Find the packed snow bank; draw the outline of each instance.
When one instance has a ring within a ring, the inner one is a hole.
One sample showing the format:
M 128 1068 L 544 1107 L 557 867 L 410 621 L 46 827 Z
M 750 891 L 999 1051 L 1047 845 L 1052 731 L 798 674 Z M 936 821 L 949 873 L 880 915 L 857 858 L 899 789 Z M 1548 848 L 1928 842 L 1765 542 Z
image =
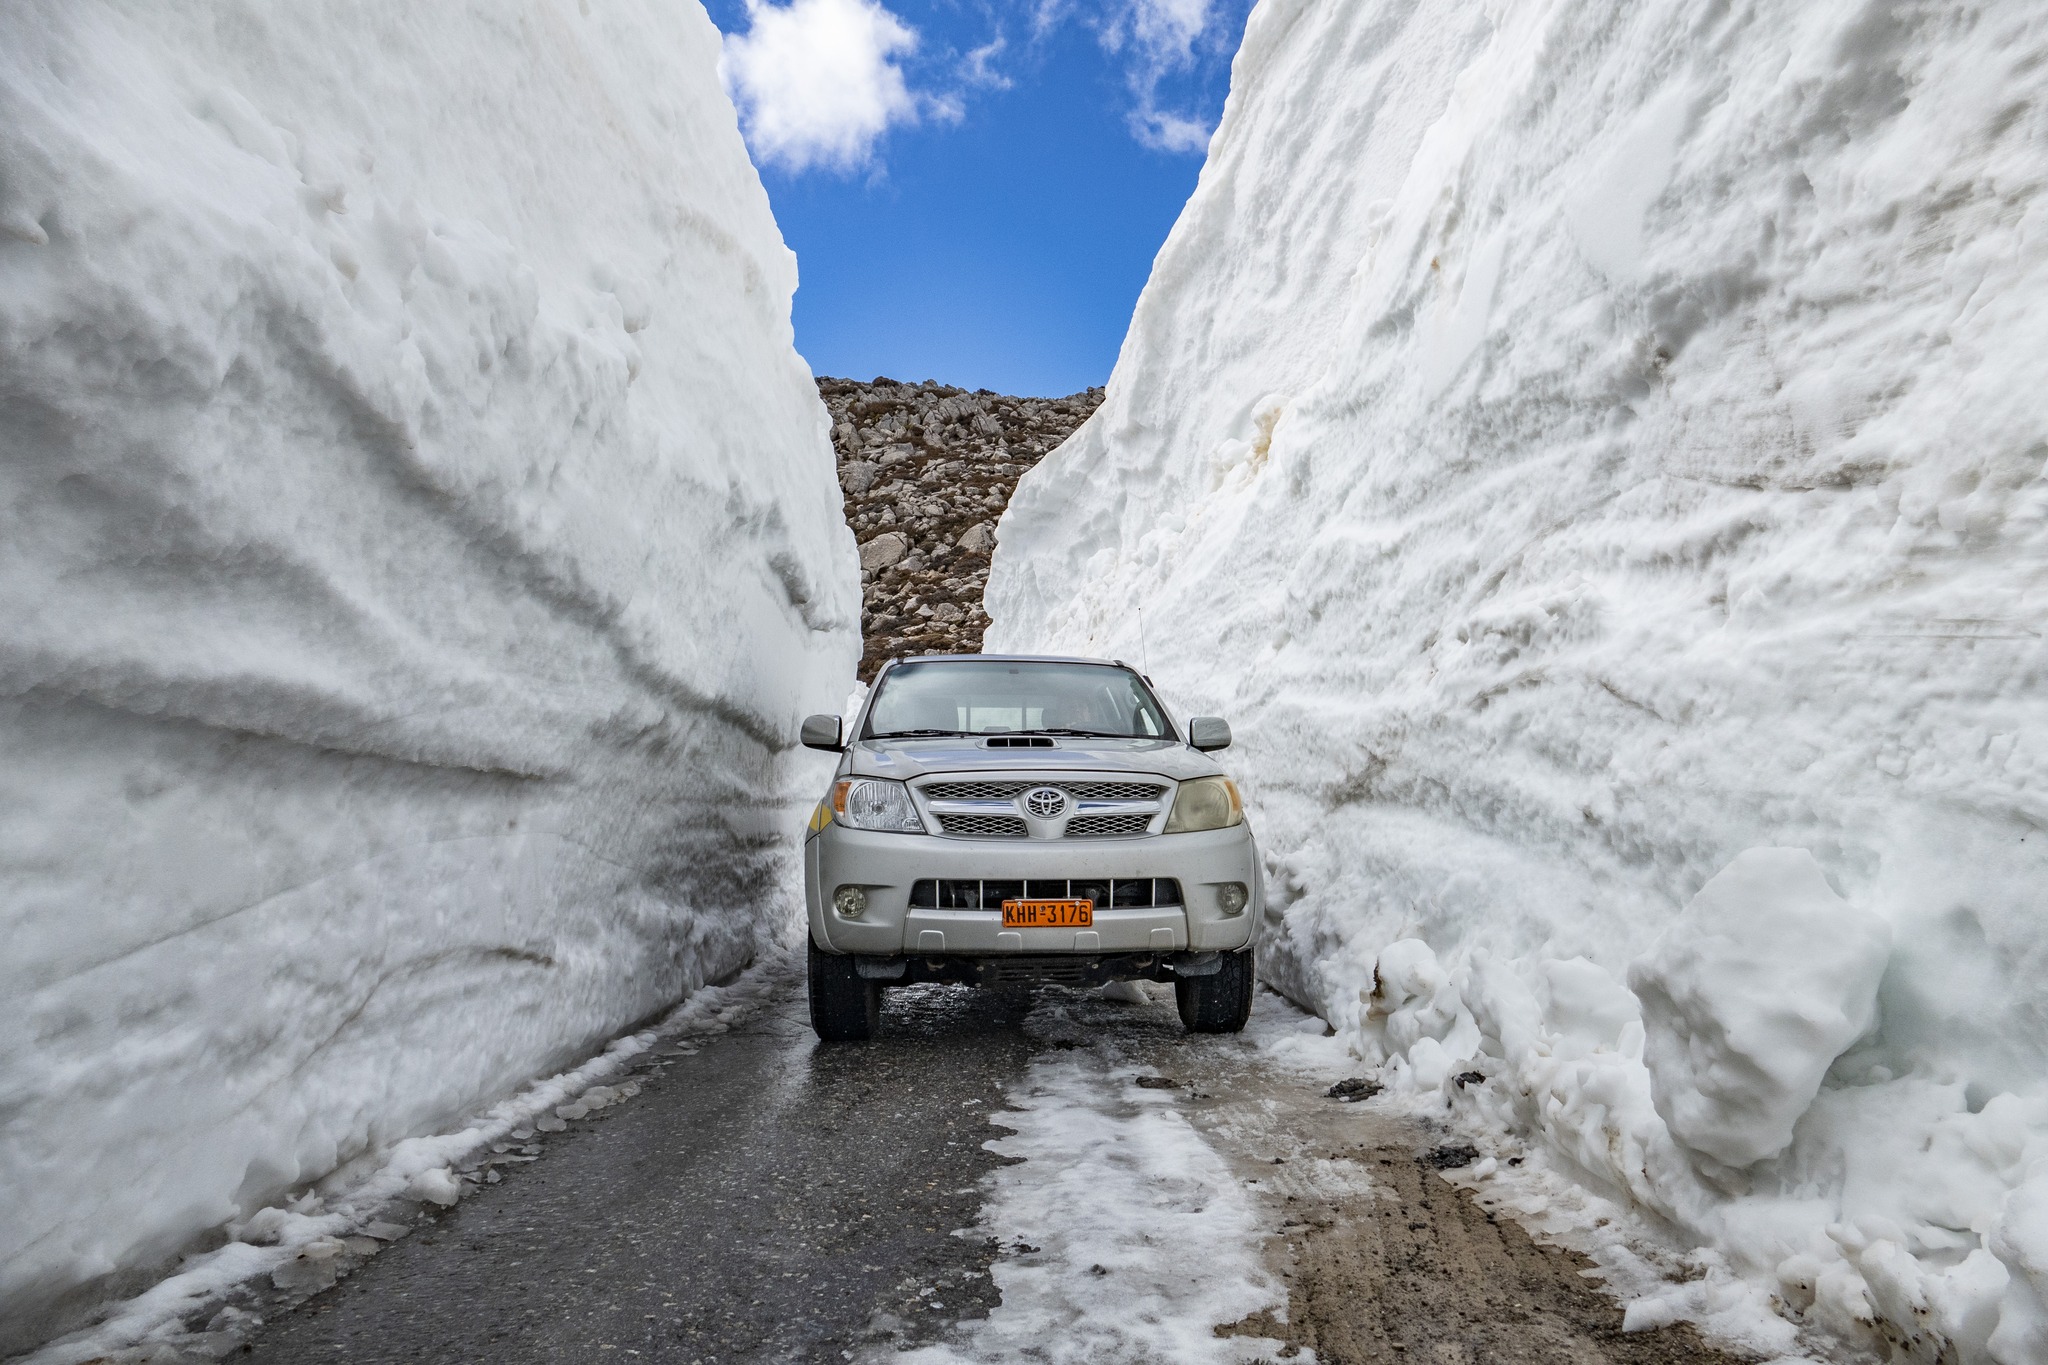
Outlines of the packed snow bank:
M 51 0 L 8 7 L 0 27 L 0 927 L 0 1314 L 18 1345 L 113 1271 L 144 1273 L 194 1233 L 503 1093 L 746 960 L 761 922 L 786 911 L 794 719 L 844 695 L 856 654 L 856 571 L 818 398 L 788 329 L 795 275 L 717 79 L 718 34 L 698 7 L 652 3 L 157 5 Z
M 226 1226 L 229 1242 L 213 1251 L 184 1257 L 177 1271 L 133 1298 L 109 1306 L 92 1325 L 21 1357 L 22 1365 L 91 1365 L 95 1362 L 220 1359 L 234 1352 L 263 1320 L 229 1301 L 254 1280 L 307 1297 L 326 1289 L 416 1224 L 400 1200 L 449 1207 L 498 1177 L 490 1162 L 505 1143 L 541 1143 L 576 1120 L 638 1096 L 642 1082 L 628 1074 L 642 1056 L 665 1041 L 668 1054 L 689 1055 L 794 986 L 803 972 L 795 941 L 804 932 L 794 920 L 768 938 L 754 963 L 729 984 L 704 986 L 650 1027 L 611 1039 L 600 1053 L 567 1071 L 532 1083 L 445 1131 L 406 1139 L 377 1154 L 376 1161 L 337 1173 L 319 1185 Z
M 1819 1327 L 1919 1359 L 2048 1360 L 2048 917 L 2047 762 L 2048 396 L 2034 372 L 2048 347 L 2048 12 L 2014 0 L 1956 9 L 1842 0 L 1771 8 L 1693 3 L 1267 0 L 1253 14 L 1202 182 L 1157 261 L 1100 412 L 1019 486 L 991 573 L 989 648 L 1055 648 L 1141 659 L 1182 709 L 1229 716 L 1280 919 L 1264 968 L 1406 1086 L 1517 1133 Z M 1768 849 L 1804 850 L 1816 865 L 1749 904 L 1738 891 Z

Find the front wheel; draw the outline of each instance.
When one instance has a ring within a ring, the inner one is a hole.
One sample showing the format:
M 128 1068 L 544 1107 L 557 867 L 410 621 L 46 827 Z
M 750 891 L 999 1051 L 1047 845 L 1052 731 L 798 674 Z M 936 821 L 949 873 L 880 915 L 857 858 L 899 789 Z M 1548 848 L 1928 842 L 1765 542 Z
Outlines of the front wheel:
M 862 1041 L 870 1039 L 879 1028 L 882 982 L 858 975 L 855 957 L 824 953 L 813 943 L 808 944 L 808 994 L 812 1027 L 822 1041 Z
M 1179 1015 L 1185 1027 L 1194 1033 L 1234 1033 L 1242 1030 L 1249 1018 L 1255 985 L 1252 954 L 1247 951 L 1223 955 L 1219 972 L 1210 975 L 1175 979 L 1175 991 Z

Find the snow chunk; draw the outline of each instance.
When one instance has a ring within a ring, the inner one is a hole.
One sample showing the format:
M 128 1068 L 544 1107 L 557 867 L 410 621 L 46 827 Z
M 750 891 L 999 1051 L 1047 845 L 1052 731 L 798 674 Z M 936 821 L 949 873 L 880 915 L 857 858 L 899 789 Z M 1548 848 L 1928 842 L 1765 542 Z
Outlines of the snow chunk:
M 407 1197 L 448 1208 L 459 1202 L 462 1196 L 461 1184 L 447 1167 L 440 1167 L 422 1171 L 413 1176 L 406 1187 Z
M 2011 1288 L 1997 1317 L 1997 1326 L 1987 1343 L 1991 1357 L 2002 1365 L 2035 1365 L 2048 1358 L 2048 1161 L 2043 1161 L 2035 1175 L 2008 1195 L 1988 1244 L 2009 1272 Z
M 1877 990 L 1891 950 L 1891 930 L 1884 921 L 1837 896 L 1808 850 L 1757 847 L 1743 852 L 1705 884 L 1652 948 L 1629 966 L 1629 983 L 1642 1003 L 1646 1034 L 1645 1054 L 1658 1111 L 1681 1142 L 1730 1166 L 1744 1166 L 1783 1152 L 1833 1061 L 1875 1023 Z

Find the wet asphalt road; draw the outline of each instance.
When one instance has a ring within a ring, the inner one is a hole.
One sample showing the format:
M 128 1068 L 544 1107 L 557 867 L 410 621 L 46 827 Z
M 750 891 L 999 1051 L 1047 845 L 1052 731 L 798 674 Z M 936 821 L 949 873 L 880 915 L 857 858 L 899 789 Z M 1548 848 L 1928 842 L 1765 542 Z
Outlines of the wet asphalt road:
M 1328 1365 L 1737 1365 L 1703 1343 L 1689 1323 L 1625 1334 L 1621 1308 L 1587 1283 L 1586 1258 L 1539 1245 L 1495 1210 L 1514 1195 L 1452 1188 L 1455 1172 L 1438 1158 L 1458 1136 L 1443 1123 L 1328 1099 L 1331 1079 L 1270 1064 L 1254 1039 L 1185 1037 L 1162 987 L 1142 1006 L 1048 986 L 1033 994 L 920 985 L 887 993 L 883 1036 L 868 1044 L 820 1046 L 808 1029 L 802 984 L 794 981 L 722 1036 L 658 1048 L 638 1065 L 640 1094 L 543 1137 L 538 1160 L 501 1152 L 503 1183 L 478 1187 L 453 1210 L 395 1209 L 413 1231 L 310 1300 L 252 1285 L 239 1304 L 269 1319 L 232 1357 L 281 1365 L 402 1362 L 727 1365 L 862 1360 L 945 1338 L 997 1307 L 994 1242 L 973 1234 L 997 1157 L 982 1144 L 1010 1133 L 989 1123 L 1039 1053 L 1102 1080 L 1110 1114 L 1123 1079 L 1148 1075 L 1231 1169 L 1260 1212 L 1267 1263 L 1285 1285 L 1285 1307 L 1217 1326 L 1216 1336 L 1244 1337 L 1253 1359 L 1290 1358 L 1307 1348 Z M 1165 1301 L 1134 1302 L 1129 1334 L 1110 1333 L 1101 1359 L 1159 1359 L 1144 1328 Z M 1261 996 L 1267 1039 L 1321 1023 Z M 1024 1293 L 1046 1323 L 1059 1321 L 1057 1276 Z
M 952 1233 L 975 1223 L 978 1180 L 1001 1161 L 981 1146 L 1005 1131 L 987 1124 L 1003 1083 L 1021 1072 L 1035 1048 L 1022 1029 L 1030 995 L 925 986 L 889 992 L 884 1037 L 866 1045 L 818 1045 L 809 1029 L 800 985 L 694 1056 L 648 1058 L 641 1095 L 548 1138 L 542 1155 L 436 1217 L 423 1210 L 412 1232 L 338 1285 L 260 1329 L 240 1359 L 285 1365 L 301 1362 L 677 1362 L 841 1362 L 862 1343 L 928 1341 L 960 1318 L 982 1316 L 998 1299 L 987 1273 L 994 1246 Z

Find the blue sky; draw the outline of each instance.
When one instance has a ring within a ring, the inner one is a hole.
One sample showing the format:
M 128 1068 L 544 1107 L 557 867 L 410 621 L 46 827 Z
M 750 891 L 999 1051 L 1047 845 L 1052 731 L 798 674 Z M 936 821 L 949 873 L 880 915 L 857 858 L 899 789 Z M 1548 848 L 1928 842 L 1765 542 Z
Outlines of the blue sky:
M 785 238 L 798 255 L 802 280 L 794 307 L 797 344 L 819 374 L 941 381 L 1022 394 L 1063 394 L 1106 381 L 1152 259 L 1194 185 L 1251 0 L 706 0 L 712 17 L 727 34 L 725 72 Z

